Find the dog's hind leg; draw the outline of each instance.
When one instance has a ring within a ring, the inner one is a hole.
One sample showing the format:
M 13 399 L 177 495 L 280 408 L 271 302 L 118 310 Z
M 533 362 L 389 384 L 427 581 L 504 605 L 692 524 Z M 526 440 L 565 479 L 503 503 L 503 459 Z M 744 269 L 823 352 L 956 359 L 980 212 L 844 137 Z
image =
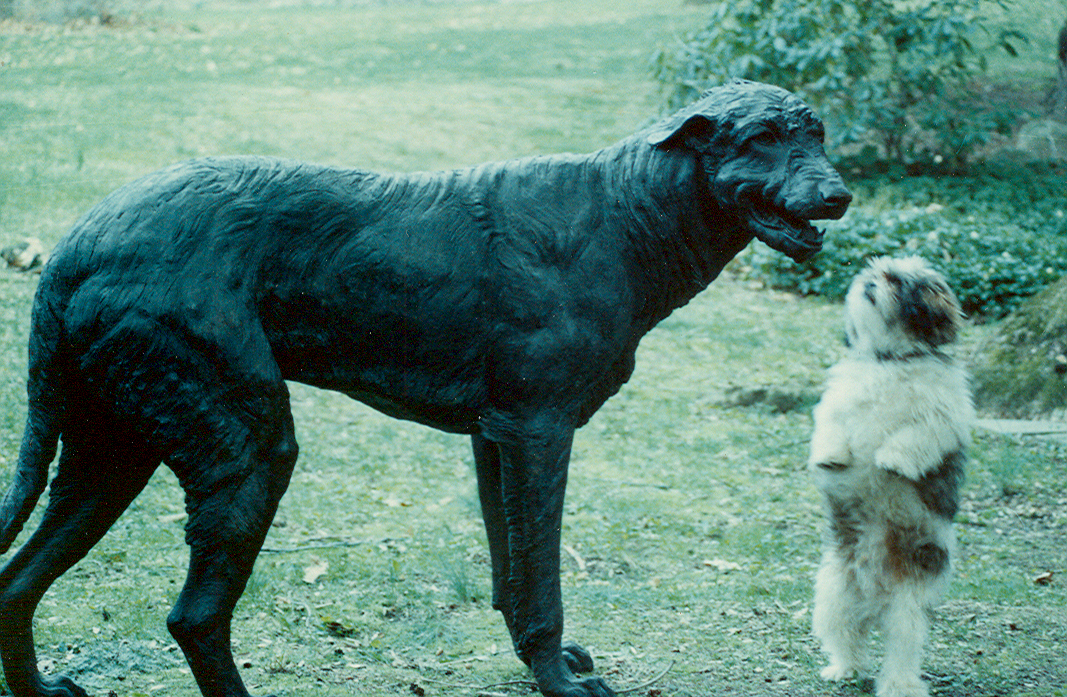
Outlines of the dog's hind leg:
M 813 631 L 830 659 L 830 665 L 821 671 L 821 676 L 828 680 L 842 680 L 862 676 L 867 666 L 867 636 L 870 622 L 867 609 L 851 572 L 834 551 L 829 550 L 823 554 L 822 564 L 816 578 L 813 614 Z
M 32 619 L 36 606 L 45 592 L 57 578 L 86 555 L 145 486 L 159 462 L 141 443 L 123 436 L 116 424 L 83 415 L 70 420 L 79 430 L 65 433 L 58 471 L 50 489 L 49 502 L 40 525 L 30 538 L 0 572 L 0 653 L 8 686 L 15 697 L 81 697 L 86 692 L 66 677 L 44 678 L 38 672 L 32 632 Z
M 928 630 L 926 611 L 911 584 L 906 581 L 893 591 L 886 610 L 882 618 L 882 629 L 885 639 L 885 656 L 882 669 L 876 682 L 876 697 L 928 697 L 928 686 L 920 676 L 923 648 Z
M 489 544 L 493 579 L 493 607 L 501 612 L 520 658 L 529 663 L 520 650 L 512 614 L 512 599 L 509 587 L 509 580 L 511 567 L 507 523 L 504 512 L 500 470 L 500 451 L 498 446 L 478 434 L 472 437 L 479 491 L 479 496 Z M 594 671 L 594 664 L 589 652 L 575 642 L 563 641 L 561 645 L 562 654 L 569 669 L 574 673 L 587 674 Z

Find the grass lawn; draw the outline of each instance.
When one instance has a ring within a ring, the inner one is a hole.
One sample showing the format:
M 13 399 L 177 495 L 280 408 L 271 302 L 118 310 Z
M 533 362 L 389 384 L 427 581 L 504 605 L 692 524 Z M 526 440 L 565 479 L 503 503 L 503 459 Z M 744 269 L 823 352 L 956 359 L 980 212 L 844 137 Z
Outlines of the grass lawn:
M 645 70 L 651 50 L 697 23 L 704 11 L 672 0 L 544 0 L 539 2 L 385 3 L 342 9 L 277 7 L 238 1 L 150 15 L 112 28 L 0 25 L 0 248 L 31 235 L 52 246 L 80 213 L 118 185 L 165 164 L 203 154 L 256 153 L 387 170 L 438 169 L 527 154 L 598 149 L 633 131 L 656 113 L 655 89 Z M 568 636 L 588 646 L 611 684 L 647 696 L 856 696 L 871 693 L 869 682 L 828 686 L 817 677 L 823 660 L 809 630 L 812 577 L 818 560 L 820 505 L 804 468 L 813 401 L 826 368 L 841 355 L 839 306 L 759 289 L 729 273 L 661 325 L 641 345 L 635 378 L 577 435 L 564 525 L 564 591 Z M 234 622 L 235 650 L 254 695 L 527 695 L 529 675 L 513 655 L 503 622 L 490 606 L 489 564 L 466 440 L 388 419 L 344 397 L 293 384 L 292 393 L 302 458 Z M 936 696 L 1063 697 L 1067 688 L 1067 513 L 1067 444 L 977 434 L 958 522 L 960 553 L 955 583 L 935 620 L 925 667 Z M 164 468 L 100 545 L 50 590 L 37 613 L 36 637 L 43 670 L 71 674 L 96 695 L 195 695 L 197 691 L 164 621 L 185 576 L 184 505 L 173 475 Z M 35 277 L 4 271 L 0 273 L 0 468 L 4 484 L 16 457 L 25 411 L 25 344 Z M 1051 24 L 1049 3 L 1031 2 L 1012 21 Z M 760 388 L 782 392 L 796 408 L 780 412 L 769 399 L 739 406 Z M 1023 74 L 1037 76 L 1052 39 L 1028 48 Z M 969 327 L 962 354 L 991 327 Z

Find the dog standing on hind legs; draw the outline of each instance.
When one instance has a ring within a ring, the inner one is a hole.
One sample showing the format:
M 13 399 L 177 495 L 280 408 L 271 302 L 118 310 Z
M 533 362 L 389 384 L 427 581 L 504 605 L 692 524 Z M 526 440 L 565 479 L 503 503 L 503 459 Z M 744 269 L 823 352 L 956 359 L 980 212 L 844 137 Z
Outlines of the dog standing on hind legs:
M 878 697 L 924 697 L 929 692 L 920 675 L 922 649 L 928 630 L 927 612 L 937 603 L 949 580 L 954 548 L 953 522 L 974 413 L 967 375 L 941 348 L 955 339 L 961 322 L 960 306 L 943 278 L 918 257 L 900 259 L 876 258 L 851 284 L 845 303 L 846 337 L 850 354 L 831 369 L 825 393 L 816 407 L 809 465 L 824 501 L 827 518 L 826 543 L 815 586 L 814 631 L 831 661 L 821 674 L 829 680 L 846 679 L 866 672 L 868 632 L 880 628 L 885 644 L 884 664 L 875 684 Z

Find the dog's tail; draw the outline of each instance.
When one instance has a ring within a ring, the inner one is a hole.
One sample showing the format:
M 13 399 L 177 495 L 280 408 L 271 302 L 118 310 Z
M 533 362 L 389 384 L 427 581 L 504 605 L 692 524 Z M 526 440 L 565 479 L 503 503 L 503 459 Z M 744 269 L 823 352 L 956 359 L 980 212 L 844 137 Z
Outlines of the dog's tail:
M 28 414 L 18 461 L 9 488 L 0 501 L 0 554 L 7 551 L 19 533 L 45 489 L 50 465 L 55 456 L 60 436 L 65 408 L 63 389 L 65 371 L 62 357 L 63 329 L 61 303 L 49 293 L 46 287 L 46 281 L 43 277 L 34 305 L 29 351 Z

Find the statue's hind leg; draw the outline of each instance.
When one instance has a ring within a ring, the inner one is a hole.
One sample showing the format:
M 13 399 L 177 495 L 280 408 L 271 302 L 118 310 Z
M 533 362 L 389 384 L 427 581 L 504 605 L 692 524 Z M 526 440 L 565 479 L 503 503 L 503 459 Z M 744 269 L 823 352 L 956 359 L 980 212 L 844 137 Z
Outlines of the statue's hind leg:
M 150 443 L 174 472 L 185 493 L 187 511 L 186 540 L 192 550 L 186 584 L 168 618 L 169 629 L 184 652 L 200 690 L 205 696 L 247 697 L 247 693 L 234 663 L 230 645 L 230 622 L 278 504 L 287 487 L 297 455 L 288 391 L 263 334 L 253 321 L 209 322 L 197 329 L 234 331 L 217 335 L 192 332 L 192 328 L 172 321 L 163 322 L 141 312 L 129 312 L 92 344 L 79 361 L 85 381 L 108 406 Z M 231 318 L 225 307 L 204 316 Z
M 118 435 L 115 425 L 98 420 L 79 419 L 82 429 L 65 435 L 57 476 L 51 485 L 48 505 L 40 526 L 0 572 L 0 654 L 8 687 L 15 697 L 79 697 L 86 692 L 66 678 L 44 678 L 38 672 L 32 629 L 33 614 L 42 596 L 55 580 L 84 556 L 106 532 L 148 482 L 159 462 L 140 443 Z
M 200 689 L 205 696 L 246 697 L 247 693 L 233 660 L 230 639 L 232 613 L 252 571 L 254 563 L 290 477 L 297 453 L 291 417 L 286 409 L 282 421 L 251 435 L 242 450 L 218 449 L 232 460 L 205 462 L 202 474 L 225 473 L 225 478 L 219 481 L 182 482 L 186 489 L 189 514 L 187 541 L 190 546 L 190 564 L 186 583 L 168 619 L 169 629 L 182 649 Z

